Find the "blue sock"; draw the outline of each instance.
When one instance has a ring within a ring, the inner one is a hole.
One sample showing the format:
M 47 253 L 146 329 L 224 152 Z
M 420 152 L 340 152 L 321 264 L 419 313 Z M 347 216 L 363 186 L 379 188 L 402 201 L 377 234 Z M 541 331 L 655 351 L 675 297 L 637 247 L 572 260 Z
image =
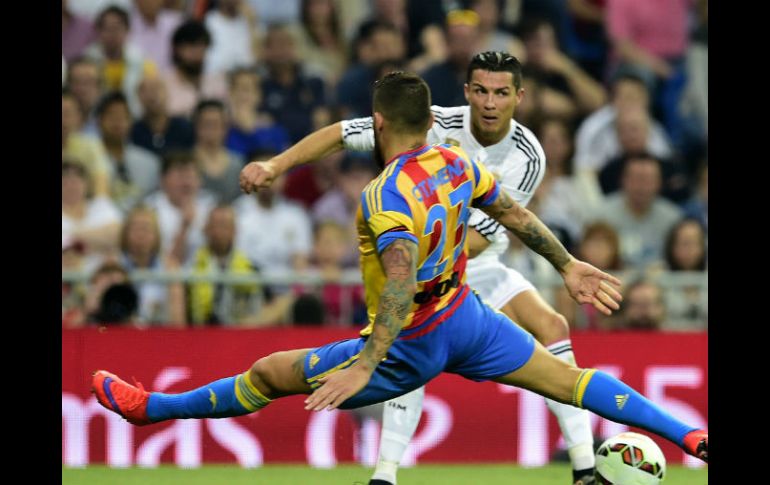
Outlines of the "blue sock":
M 250 382 L 248 371 L 243 374 L 218 380 L 193 390 L 179 394 L 151 393 L 147 406 L 147 416 L 153 422 L 171 419 L 202 418 L 219 418 L 239 416 L 251 413 L 260 409 L 272 401 L 265 396 Z
M 687 433 L 696 429 L 681 422 L 636 391 L 621 381 L 603 372 L 592 369 L 585 369 L 581 374 L 576 384 L 572 404 L 584 408 L 613 421 L 638 427 L 662 436 L 681 447 L 683 446 L 683 438 Z

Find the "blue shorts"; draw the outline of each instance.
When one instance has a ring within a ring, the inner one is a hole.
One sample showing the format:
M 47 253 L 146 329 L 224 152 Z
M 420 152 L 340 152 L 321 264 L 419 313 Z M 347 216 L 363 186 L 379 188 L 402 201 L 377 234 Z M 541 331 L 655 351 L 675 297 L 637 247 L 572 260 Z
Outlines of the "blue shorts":
M 386 401 L 422 386 L 442 372 L 454 373 L 476 381 L 484 381 L 503 376 L 518 369 L 528 361 L 534 351 L 534 338 L 505 315 L 494 310 L 483 302 L 474 292 L 469 291 L 451 316 L 427 333 L 418 337 L 409 339 L 403 337 L 409 333 L 404 331 L 388 350 L 387 358 L 378 365 L 366 387 L 343 403 L 340 408 L 351 409 Z M 305 358 L 304 369 L 307 382 L 314 388 L 319 386 L 317 381 L 328 374 L 347 367 L 355 363 L 366 342 L 365 337 L 334 342 L 311 350 Z

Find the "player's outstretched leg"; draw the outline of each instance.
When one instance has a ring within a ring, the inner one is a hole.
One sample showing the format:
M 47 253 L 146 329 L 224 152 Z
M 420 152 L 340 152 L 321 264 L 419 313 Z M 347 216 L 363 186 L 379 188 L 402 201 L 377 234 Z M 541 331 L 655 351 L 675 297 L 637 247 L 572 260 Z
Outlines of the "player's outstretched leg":
M 557 312 L 533 289 L 519 292 L 502 307 L 501 311 L 532 334 L 552 355 L 572 366 L 576 366 L 567 319 Z M 593 445 L 593 437 L 589 414 L 586 410 L 545 398 L 545 402 L 548 408 L 556 417 L 564 439 L 573 469 L 573 483 L 581 483 L 592 479 L 594 474 L 595 460 Z
M 558 401 L 589 410 L 607 419 L 617 422 L 641 428 L 659 435 L 678 445 L 688 453 L 708 462 L 708 432 L 690 426 L 678 420 L 626 384 L 610 375 L 595 369 L 581 369 L 569 365 L 554 357 L 541 345 L 536 343 L 534 353 L 526 364 L 508 375 L 494 380 L 498 382 L 524 388 Z
M 398 467 L 417 427 L 422 413 L 422 406 L 425 390 L 424 386 L 406 394 L 385 402 L 382 417 L 382 429 L 381 433 L 378 460 L 371 480 L 368 485 L 397 485 L 396 476 Z
M 303 363 L 308 349 L 274 353 L 256 362 L 244 373 L 218 380 L 193 390 L 178 394 L 169 394 L 147 391 L 138 383 L 134 386 L 124 381 L 117 376 L 104 370 L 96 371 L 92 379 L 92 391 L 101 405 L 120 415 L 133 424 L 144 425 L 171 419 L 204 418 L 219 418 L 239 416 L 251 413 L 263 408 L 275 398 L 296 394 L 309 394 L 312 390 L 304 379 Z

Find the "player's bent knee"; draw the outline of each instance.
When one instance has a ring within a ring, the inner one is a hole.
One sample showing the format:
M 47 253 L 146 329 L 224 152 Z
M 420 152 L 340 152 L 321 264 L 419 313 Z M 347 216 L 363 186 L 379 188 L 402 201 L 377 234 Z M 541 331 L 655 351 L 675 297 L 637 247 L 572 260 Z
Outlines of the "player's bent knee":
M 277 393 L 273 383 L 275 378 L 274 373 L 271 369 L 270 360 L 271 355 L 255 361 L 250 368 L 249 376 L 253 385 L 263 393 L 266 397 L 271 398 Z
M 550 345 L 556 342 L 570 338 L 569 324 L 566 318 L 559 313 L 553 312 L 548 315 L 537 336 L 539 341 L 546 346 Z

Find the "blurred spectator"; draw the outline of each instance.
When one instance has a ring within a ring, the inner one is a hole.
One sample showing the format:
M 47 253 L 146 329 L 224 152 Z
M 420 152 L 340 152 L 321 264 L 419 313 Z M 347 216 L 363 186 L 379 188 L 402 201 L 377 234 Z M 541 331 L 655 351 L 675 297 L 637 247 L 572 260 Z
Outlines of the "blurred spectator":
M 537 77 L 544 86 L 546 92 L 553 91 L 549 96 L 560 95 L 567 97 L 574 106 L 574 112 L 578 115 L 586 115 L 600 108 L 605 102 L 607 97 L 603 86 L 586 73 L 575 63 L 561 51 L 557 43 L 554 27 L 546 21 L 541 19 L 534 19 L 523 23 L 521 31 L 522 39 L 526 48 L 526 61 L 525 66 L 531 76 Z
M 332 188 L 336 179 L 339 165 L 345 154 L 341 151 L 327 156 L 312 164 L 296 167 L 288 173 L 283 192 L 284 197 L 300 204 L 308 210 L 328 191 Z
M 172 34 L 182 21 L 183 17 L 180 12 L 165 8 L 163 0 L 134 0 L 130 18 L 131 26 L 129 37 L 130 42 L 139 48 L 145 57 L 152 60 L 162 73 L 171 67 L 171 42 Z
M 296 326 L 317 325 L 322 325 L 326 320 L 326 313 L 324 304 L 320 298 L 313 294 L 309 294 L 305 293 L 298 296 L 292 302 L 289 321 Z
M 667 267 L 672 271 L 706 271 L 707 259 L 705 241 L 705 234 L 703 228 L 697 220 L 691 219 L 684 219 L 671 228 L 666 240 L 665 251 L 665 255 Z
M 373 0 L 372 5 L 372 11 L 369 18 L 393 25 L 398 29 L 406 43 L 406 50 L 405 57 L 414 58 L 422 53 L 431 46 L 426 44 L 426 37 L 432 37 L 440 33 L 445 19 L 444 2 L 440 0 Z
M 161 254 L 161 238 L 157 215 L 154 210 L 142 205 L 133 208 L 128 214 L 120 235 L 121 262 L 125 268 L 132 272 L 136 270 L 145 270 L 154 273 L 160 273 L 178 270 L 181 265 L 170 253 Z M 185 291 L 183 282 L 160 283 L 152 281 L 134 282 L 139 298 L 138 321 L 148 324 L 181 327 L 185 327 Z
M 567 0 L 566 4 L 570 15 L 564 26 L 565 41 L 564 50 L 590 75 L 596 80 L 601 82 L 605 76 L 609 45 L 605 28 L 605 20 L 606 0 Z
M 661 168 L 658 160 L 648 155 L 636 155 L 626 159 L 622 175 L 622 190 L 607 197 L 603 206 L 595 218 L 606 220 L 618 231 L 621 241 L 621 253 L 624 265 L 640 268 L 663 260 L 663 240 L 670 229 L 682 216 L 679 208 L 659 196 L 661 185 Z
M 145 203 L 157 212 L 161 233 L 161 249 L 164 254 L 168 252 L 183 265 L 187 260 L 204 241 L 203 228 L 209 212 L 216 204 L 215 198 L 209 193 L 201 190 L 201 175 L 191 152 L 169 152 L 163 156 L 161 183 L 161 190 L 152 193 L 145 199 Z
M 645 280 L 640 280 L 630 284 L 626 289 L 621 311 L 614 320 L 613 329 L 618 330 L 651 331 L 656 331 L 661 329 L 666 318 L 666 309 L 661 288 L 653 282 Z
M 684 86 L 684 58 L 688 42 L 688 14 L 693 0 L 649 0 L 641 2 L 634 0 L 607 0 L 606 20 L 608 36 L 613 48 L 613 64 L 617 65 L 630 64 L 642 69 L 647 77 L 655 83 L 653 102 L 655 116 L 662 120 L 669 134 L 674 133 L 678 127 L 678 105 Z
M 339 80 L 346 66 L 348 55 L 348 45 L 343 34 L 340 20 L 334 0 L 303 0 L 301 10 L 301 26 L 298 37 L 299 43 L 299 58 L 303 59 L 307 74 L 322 78 L 327 86 L 335 86 Z
M 303 208 L 292 202 L 284 200 L 280 195 L 286 176 L 279 176 L 270 187 L 259 189 L 255 195 L 244 194 L 235 201 L 234 206 L 238 218 L 237 247 L 243 249 L 254 266 L 261 271 L 284 271 L 306 269 L 312 243 L 310 219 Z
M 98 16 L 98 14 L 108 7 L 112 5 L 120 7 L 126 10 L 130 9 L 131 0 L 67 0 L 69 9 L 75 14 L 92 20 Z
M 613 227 L 604 222 L 600 221 L 588 224 L 584 227 L 583 236 L 581 240 L 577 251 L 579 256 L 582 260 L 591 264 L 602 270 L 612 272 L 616 272 L 623 269 L 620 253 L 620 242 L 618 234 Z
M 591 170 L 598 173 L 611 159 L 621 154 L 621 148 L 616 123 L 619 114 L 640 109 L 649 110 L 649 90 L 643 79 L 632 71 L 619 72 L 613 80 L 611 102 L 587 117 L 577 130 L 575 160 L 576 170 Z M 649 117 L 648 133 L 645 142 L 645 150 L 655 156 L 664 159 L 672 157 L 672 150 L 667 135 L 659 123 Z
M 211 210 L 205 228 L 206 244 L 197 250 L 191 261 L 190 267 L 194 275 L 215 275 L 224 273 L 231 275 L 249 275 L 254 271 L 246 254 L 234 246 L 236 227 L 235 213 L 231 206 L 221 205 Z M 256 285 L 247 283 L 235 284 L 204 282 L 193 282 L 189 286 L 190 296 L 189 303 L 191 322 L 195 325 L 211 324 L 218 325 L 231 325 L 239 323 L 244 317 L 255 312 L 258 301 L 258 289 Z
M 697 0 L 696 16 L 697 22 L 691 34 L 689 46 L 686 53 L 685 66 L 687 83 L 684 90 L 679 108 L 682 119 L 682 131 L 675 136 L 675 140 L 682 146 L 682 150 L 686 152 L 696 152 L 708 141 L 708 0 Z
M 542 19 L 553 26 L 558 45 L 566 45 L 566 37 L 565 26 L 570 16 L 567 6 L 567 0 L 516 0 L 506 3 L 513 4 L 520 3 L 518 21 L 514 23 L 517 31 L 529 19 Z
M 98 64 L 94 61 L 85 57 L 75 57 L 70 63 L 68 67 L 66 86 L 75 98 L 85 119 L 82 125 L 81 132 L 92 136 L 98 136 L 98 128 L 95 113 L 96 106 L 103 92 L 101 74 L 101 70 Z
M 291 143 L 295 143 L 311 132 L 329 124 L 331 117 L 325 101 L 325 88 L 322 80 L 305 74 L 296 50 L 296 42 L 290 30 L 284 26 L 277 25 L 269 27 L 264 42 L 264 61 L 267 67 L 267 74 L 262 81 L 262 90 L 264 97 L 262 108 L 273 116 L 274 120 L 288 131 Z
M 351 154 L 347 154 L 341 162 L 338 176 L 334 187 L 328 191 L 313 205 L 312 212 L 313 222 L 317 224 L 326 221 L 333 221 L 346 227 L 355 222 L 356 211 L 360 202 L 361 194 L 365 186 L 378 174 L 379 170 L 370 157 Z
M 347 266 L 357 267 L 359 258 L 355 224 L 356 212 L 360 204 L 361 194 L 366 185 L 380 172 L 370 157 L 355 156 L 348 154 L 341 162 L 340 171 L 334 188 L 328 191 L 313 205 L 312 212 L 313 223 L 317 225 L 324 222 L 334 222 L 345 229 L 350 237 L 348 238 L 349 244 L 343 255 L 342 264 Z
M 244 164 L 243 157 L 225 147 L 224 143 L 228 125 L 227 115 L 224 104 L 217 100 L 202 100 L 196 108 L 193 117 L 196 134 L 196 143 L 194 147 L 194 153 L 202 178 L 202 187 L 216 196 L 219 202 L 230 203 L 241 194 L 239 182 L 240 172 Z
M 350 245 L 351 234 L 347 227 L 331 221 L 327 221 L 318 225 L 314 231 L 313 260 L 312 269 L 318 271 L 324 283 L 320 289 L 315 293 L 321 300 L 324 310 L 324 324 L 341 325 L 362 324 L 368 321 L 362 285 L 344 285 L 339 282 L 342 276 L 343 264 L 346 253 Z M 301 294 L 305 293 L 311 289 L 296 285 L 294 291 Z
M 144 77 L 157 74 L 157 66 L 150 60 L 144 57 L 139 48 L 127 42 L 130 25 L 127 11 L 118 7 L 111 6 L 100 13 L 96 21 L 98 36 L 97 42 L 87 48 L 86 55 L 98 62 L 101 66 L 105 90 L 122 90 L 128 99 L 131 112 L 136 116 L 141 115 L 141 108 L 137 95 L 137 88 Z
M 194 134 L 192 124 L 186 118 L 179 116 L 170 116 L 168 109 L 168 90 L 165 84 L 160 78 L 150 77 L 142 80 L 138 89 L 138 96 L 143 108 L 143 116 L 134 123 L 131 130 L 131 139 L 133 143 L 153 152 L 159 156 L 170 150 L 184 150 L 191 149 L 194 143 Z
M 126 282 L 114 284 L 108 287 L 103 294 L 99 304 L 99 309 L 93 316 L 92 320 L 101 324 L 108 325 L 116 325 L 133 323 L 137 320 L 138 302 L 138 296 L 136 291 L 131 283 Z
M 89 280 L 86 290 L 83 303 L 80 314 L 71 322 L 78 326 L 82 326 L 87 323 L 100 322 L 99 313 L 104 295 L 109 288 L 115 285 L 124 284 L 129 281 L 127 272 L 120 264 L 113 261 L 109 261 L 102 264 L 94 270 Z
M 209 11 L 206 15 L 204 23 L 211 36 L 211 45 L 208 49 L 206 56 L 206 65 L 205 69 L 207 73 L 225 73 L 235 68 L 254 65 L 255 57 L 253 49 L 256 45 L 257 35 L 256 18 L 245 0 L 218 0 L 216 9 Z
M 479 17 L 473 10 L 455 10 L 448 13 L 446 19 L 446 35 L 448 51 L 448 56 L 446 61 L 428 68 L 422 75 L 431 90 L 431 104 L 442 106 L 459 106 L 467 104 L 464 94 L 464 86 L 466 81 L 468 64 L 473 56 L 478 52 L 480 44 Z
M 619 236 L 612 226 L 604 222 L 594 222 L 586 225 L 583 229 L 583 235 L 576 252 L 576 256 L 582 260 L 602 270 L 615 274 L 622 269 Z M 608 328 L 611 324 L 607 317 L 590 304 L 579 305 L 570 297 L 565 288 L 560 287 L 556 295 L 556 308 L 567 320 L 575 328 L 583 330 L 599 330 Z
M 336 88 L 336 101 L 340 117 L 346 119 L 367 116 L 371 115 L 373 85 L 380 75 L 384 65 L 399 65 L 405 61 L 406 49 L 404 40 L 399 30 L 393 25 L 376 20 L 371 20 L 360 25 L 354 43 L 354 63 L 347 68 Z
M 618 156 L 611 158 L 598 174 L 598 179 L 602 190 L 605 195 L 619 190 L 622 170 L 627 157 L 645 153 L 646 142 L 650 137 L 651 119 L 648 112 L 640 107 L 633 107 L 618 113 L 615 124 L 621 152 Z M 662 178 L 662 186 L 661 195 L 675 203 L 680 203 L 688 198 L 690 189 L 685 169 L 678 160 L 665 158 L 661 160 Z
M 82 54 L 85 48 L 93 42 L 96 38 L 96 33 L 93 25 L 90 19 L 76 14 L 68 8 L 68 0 L 62 0 L 62 54 L 66 61 L 70 61 Z
M 93 194 L 97 196 L 107 196 L 109 192 L 109 162 L 104 147 L 99 139 L 79 133 L 82 126 L 82 112 L 77 101 L 71 93 L 65 90 L 62 94 L 62 158 L 68 158 L 71 162 L 82 164 L 87 171 L 91 179 Z
M 132 143 L 129 136 L 132 121 L 126 97 L 121 92 L 113 91 L 104 97 L 97 108 L 97 113 L 102 142 L 107 152 L 110 162 L 110 181 L 111 197 L 115 203 L 123 212 L 127 211 L 151 192 L 158 188 L 160 176 L 160 160 L 155 154 Z
M 225 145 L 231 150 L 239 154 L 245 163 L 250 162 L 249 158 L 256 152 L 281 152 L 290 147 L 289 136 L 285 129 L 273 121 L 272 115 L 258 110 L 262 101 L 262 88 L 259 75 L 253 69 L 239 68 L 229 74 L 229 109 L 231 117 L 231 124 L 227 134 Z
M 175 30 L 172 39 L 172 56 L 173 66 L 163 75 L 168 91 L 168 103 L 167 108 L 170 115 L 190 116 L 197 103 L 203 98 L 225 99 L 227 91 L 224 75 L 220 73 L 208 73 L 205 67 L 207 50 L 211 45 L 211 37 L 203 23 L 188 19 Z
M 81 325 L 83 318 L 82 312 L 83 300 L 85 294 L 86 288 L 85 284 L 78 282 L 66 282 L 62 280 L 62 324 L 63 328 L 73 328 Z M 83 244 L 79 242 L 71 240 L 67 241 L 63 240 L 62 249 L 62 273 L 67 272 L 85 272 L 83 253 L 85 248 Z
M 703 228 L 698 221 L 691 219 L 684 219 L 672 228 L 667 237 L 665 251 L 667 268 L 674 272 L 705 272 L 707 265 L 706 238 Z M 684 284 L 668 290 L 665 296 L 669 317 L 664 328 L 668 330 L 702 330 L 707 328 L 708 316 L 708 302 L 706 294 L 706 287 L 695 284 L 690 285 Z M 706 273 L 702 273 L 703 281 L 707 278 Z
M 279 24 L 296 24 L 300 22 L 300 6 L 301 0 L 284 0 L 277 2 L 274 0 L 248 0 L 260 23 L 260 25 L 263 30 L 272 25 Z
M 518 59 L 521 63 L 526 63 L 526 51 L 522 41 L 507 31 L 500 28 L 500 9 L 501 3 L 496 0 L 471 0 L 470 5 L 471 9 L 476 12 L 479 18 L 479 25 L 480 39 L 478 47 L 478 52 L 491 51 L 500 51 L 509 53 Z
M 88 172 L 84 166 L 64 160 L 62 164 L 62 248 L 75 244 L 82 244 L 85 257 L 85 269 L 91 269 L 116 250 L 118 245 L 118 235 L 122 217 L 117 207 L 106 197 L 99 196 L 95 197 L 91 188 Z
M 542 144 L 547 166 L 544 176 L 529 206 L 538 216 L 561 240 L 570 251 L 579 238 L 585 215 L 590 209 L 588 202 L 583 197 L 571 176 L 573 147 L 571 129 L 567 122 L 558 118 L 547 118 L 541 122 L 536 131 L 538 138 Z
M 701 166 L 697 179 L 697 184 L 694 196 L 684 205 L 684 210 L 685 216 L 697 220 L 708 234 L 708 162 L 704 161 Z

